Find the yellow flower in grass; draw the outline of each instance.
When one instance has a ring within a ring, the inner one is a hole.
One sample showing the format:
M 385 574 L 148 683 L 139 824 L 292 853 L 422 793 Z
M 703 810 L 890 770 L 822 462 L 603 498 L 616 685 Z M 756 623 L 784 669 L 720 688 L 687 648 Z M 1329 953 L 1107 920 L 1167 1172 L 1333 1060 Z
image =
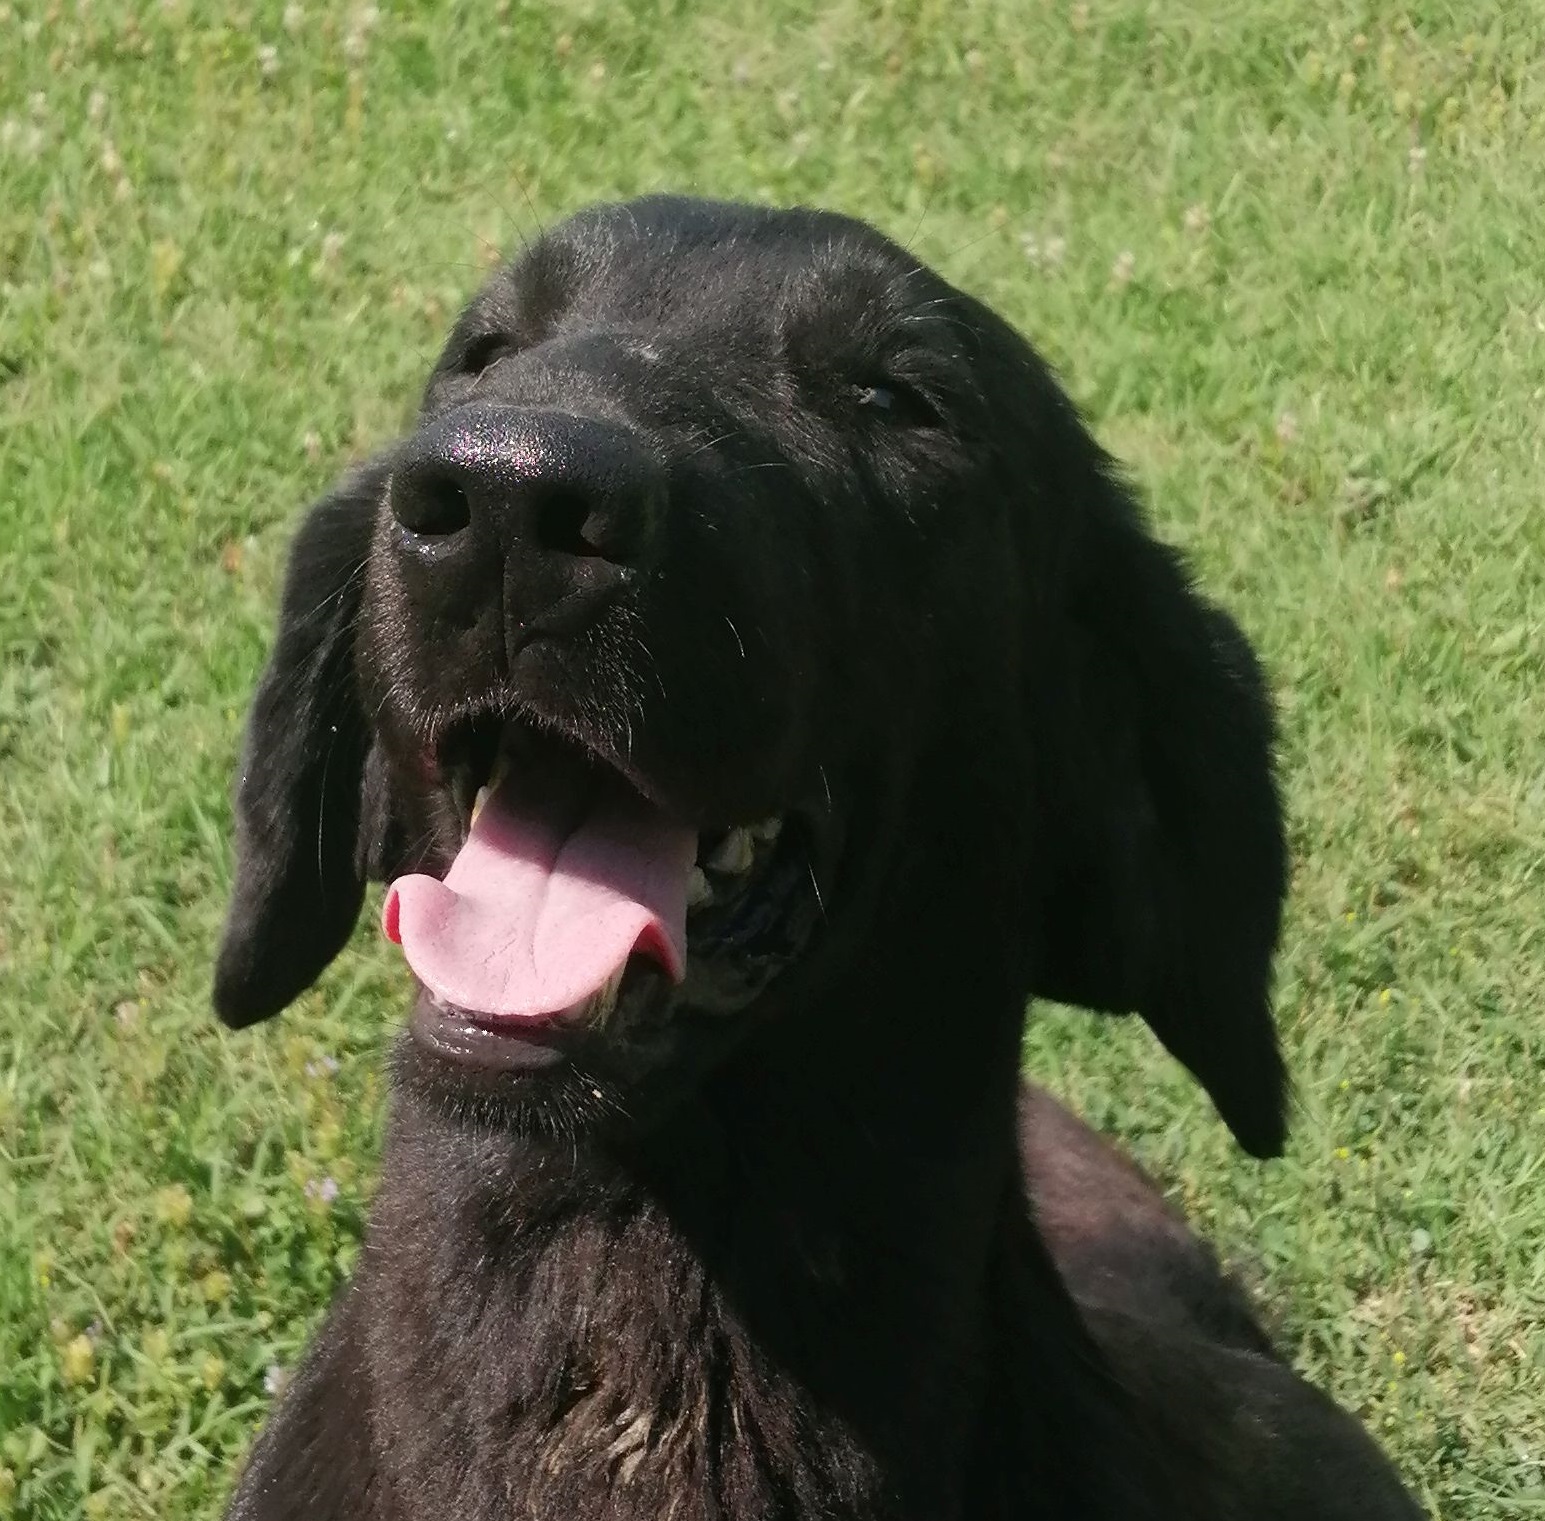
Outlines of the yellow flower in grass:
M 194 1203 L 186 1187 L 177 1183 L 161 1189 L 156 1193 L 155 1210 L 158 1220 L 176 1229 L 184 1229 L 190 1222 Z
M 61 1354 L 61 1374 L 66 1384 L 74 1386 L 89 1382 L 95 1373 L 95 1352 L 93 1343 L 88 1336 L 81 1334 L 70 1340 L 64 1347 Z
M 217 1355 L 212 1353 L 205 1356 L 200 1367 L 200 1376 L 205 1388 L 211 1392 L 215 1391 L 223 1381 L 226 1370 L 226 1363 Z
M 230 1275 L 222 1269 L 214 1269 L 204 1275 L 200 1282 L 200 1286 L 204 1299 L 211 1304 L 223 1301 L 229 1297 L 232 1285 Z

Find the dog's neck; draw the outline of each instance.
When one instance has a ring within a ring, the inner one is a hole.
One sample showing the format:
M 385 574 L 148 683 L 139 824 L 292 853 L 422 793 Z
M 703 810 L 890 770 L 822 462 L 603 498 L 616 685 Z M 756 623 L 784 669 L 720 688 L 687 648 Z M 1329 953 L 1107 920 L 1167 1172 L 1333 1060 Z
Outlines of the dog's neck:
M 941 1062 L 925 1041 L 882 1038 L 895 990 L 871 987 L 876 1027 L 868 1039 L 810 1039 L 822 1024 L 816 1011 L 799 1032 L 770 1029 L 651 1134 L 607 1142 L 536 1142 L 469 1130 L 425 1103 L 399 1094 L 359 1292 L 381 1296 L 370 1354 L 390 1436 L 379 1444 L 405 1485 L 424 1486 L 446 1514 L 491 1515 L 514 1495 L 519 1513 L 627 1516 L 944 1516 L 956 1514 L 987 1392 L 980 1382 L 994 1328 L 988 1286 L 1004 1209 L 1020 1197 L 1014 1134 L 1014 1046 L 989 1054 L 978 1030 L 973 1060 Z M 939 1008 L 940 1038 L 964 1040 Z M 852 1003 L 827 1028 L 854 1029 Z

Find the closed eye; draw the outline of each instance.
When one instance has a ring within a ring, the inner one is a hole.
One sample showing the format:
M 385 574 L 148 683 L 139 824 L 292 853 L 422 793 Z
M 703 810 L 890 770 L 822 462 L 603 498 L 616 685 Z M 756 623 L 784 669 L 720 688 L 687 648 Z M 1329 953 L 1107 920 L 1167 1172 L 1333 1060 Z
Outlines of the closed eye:
M 881 382 L 864 383 L 855 387 L 855 399 L 859 407 L 870 412 L 890 426 L 905 428 L 932 428 L 940 426 L 941 419 L 935 407 L 921 392 L 906 384 L 890 380 Z

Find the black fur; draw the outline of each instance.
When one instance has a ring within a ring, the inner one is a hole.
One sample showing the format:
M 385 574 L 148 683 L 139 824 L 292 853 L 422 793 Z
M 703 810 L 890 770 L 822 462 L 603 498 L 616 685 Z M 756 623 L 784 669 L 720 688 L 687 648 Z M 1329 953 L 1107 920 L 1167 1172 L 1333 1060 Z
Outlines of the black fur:
M 214 999 L 223 1019 L 239 1027 L 276 1014 L 313 982 L 349 938 L 363 902 L 366 867 L 361 840 L 370 734 L 356 686 L 353 645 L 364 583 L 369 530 L 385 477 L 378 468 L 356 473 L 311 510 L 292 548 L 281 605 L 278 638 L 251 709 L 238 789 L 238 873 L 215 979 Z
M 601 1037 L 574 1035 L 568 1061 L 538 1076 L 470 1074 L 402 1041 L 380 1191 L 359 1269 L 259 1442 L 232 1506 L 236 1518 L 844 1518 L 1397 1518 L 1416 1513 L 1366 1437 L 1277 1360 L 1244 1299 L 1158 1199 L 1075 1121 L 1038 1127 L 1017 1080 L 1022 1008 L 1034 993 L 1143 1017 L 1200 1078 L 1243 1144 L 1264 1156 L 1282 1145 L 1285 1085 L 1267 1001 L 1285 867 L 1264 683 L 1239 630 L 1195 593 L 1037 358 L 1000 320 L 863 225 L 833 215 L 656 199 L 584 212 L 546 236 L 471 303 L 432 378 L 417 434 L 313 511 L 296 543 L 274 659 L 253 710 L 240 795 L 237 886 L 216 981 L 216 1007 L 233 1024 L 274 1012 L 317 975 L 348 934 L 367 875 L 445 869 L 460 839 L 445 768 L 466 725 L 505 716 L 604 758 L 663 807 L 704 830 L 785 814 L 808 852 L 777 953 L 693 966 L 680 990 L 641 986 Z M 444 439 L 515 430 L 529 468 L 507 499 L 476 496 L 456 554 L 427 556 L 400 524 L 433 521 Z

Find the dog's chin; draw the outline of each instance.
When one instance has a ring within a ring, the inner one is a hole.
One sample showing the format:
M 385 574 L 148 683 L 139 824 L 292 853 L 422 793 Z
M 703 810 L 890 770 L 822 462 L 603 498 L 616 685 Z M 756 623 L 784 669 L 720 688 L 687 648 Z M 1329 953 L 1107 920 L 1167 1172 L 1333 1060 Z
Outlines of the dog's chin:
M 554 1020 L 512 1033 L 443 1005 L 421 989 L 394 1056 L 394 1074 L 398 1088 L 452 1124 L 568 1143 L 586 1135 L 649 1128 L 699 1086 L 711 1069 L 760 1020 L 767 998 L 750 997 L 742 1007 L 713 1014 L 689 1007 L 675 988 L 652 987 L 619 998 L 617 1013 L 605 1029 Z

